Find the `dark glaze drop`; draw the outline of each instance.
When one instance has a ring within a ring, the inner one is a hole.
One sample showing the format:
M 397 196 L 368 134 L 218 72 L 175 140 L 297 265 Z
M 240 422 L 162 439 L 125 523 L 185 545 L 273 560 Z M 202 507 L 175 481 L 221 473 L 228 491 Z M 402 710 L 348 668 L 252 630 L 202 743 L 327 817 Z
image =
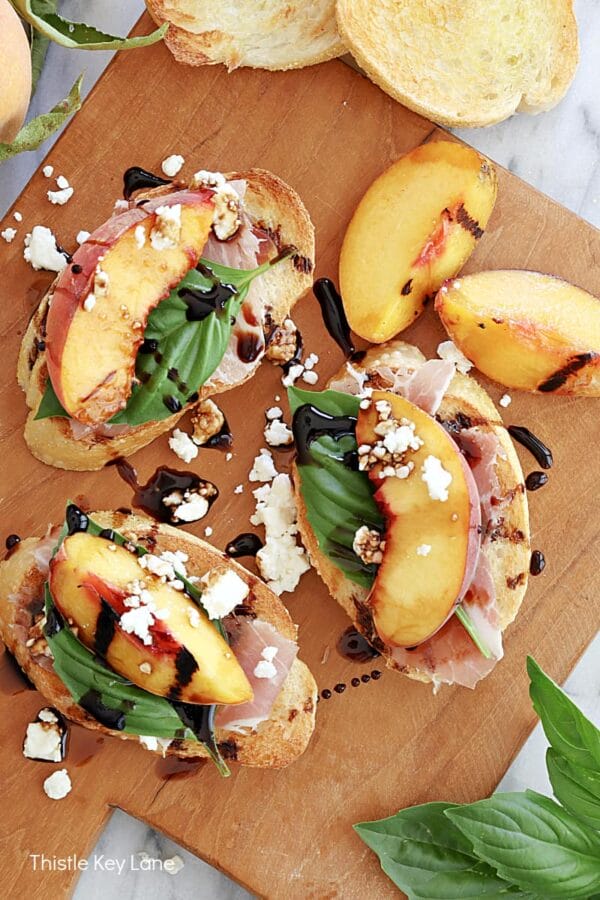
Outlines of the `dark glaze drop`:
M 344 692 L 346 688 L 346 684 L 344 683 L 337 683 L 334 687 L 334 691 L 339 694 L 343 693 Z
M 164 758 L 157 760 L 155 767 L 155 771 L 159 778 L 166 781 L 168 780 L 185 778 L 196 773 L 207 760 L 202 758 L 181 758 L 174 756 L 168 756 Z
M 67 509 L 66 514 L 66 522 L 69 537 L 78 532 L 86 532 L 89 525 L 89 520 L 87 516 L 80 508 L 73 504 L 70 504 Z
M 236 288 L 232 285 L 220 281 L 213 273 L 209 267 L 199 262 L 196 269 L 206 278 L 210 281 L 210 287 L 204 288 L 193 288 L 183 287 L 178 291 L 178 295 L 187 305 L 186 317 L 188 321 L 201 321 L 214 312 L 221 312 L 229 300 L 238 293 Z
M 527 477 L 525 481 L 525 486 L 528 491 L 536 491 L 545 485 L 548 481 L 548 475 L 540 471 L 532 471 Z
M 530 569 L 530 574 L 533 576 L 539 575 L 544 569 L 546 565 L 545 557 L 542 551 L 536 550 L 531 554 Z
M 190 704 L 172 700 L 171 704 L 186 727 L 190 729 L 201 742 L 211 746 L 213 745 L 213 725 L 216 706 L 212 705 L 206 705 Z
M 169 411 L 174 414 L 182 410 L 182 403 L 178 398 L 173 395 L 165 395 L 163 398 L 163 402 Z
M 94 640 L 94 650 L 97 655 L 101 657 L 105 657 L 112 641 L 114 637 L 116 625 L 120 617 L 104 597 L 100 597 L 101 608 L 96 620 Z
M 342 299 L 332 280 L 328 278 L 320 278 L 313 284 L 313 292 L 320 306 L 324 324 L 329 334 L 347 357 L 351 357 L 355 352 L 355 347 L 350 336 L 350 329 L 343 305 Z
M 100 692 L 94 689 L 90 689 L 79 701 L 79 705 L 84 709 L 105 727 L 119 731 L 124 729 L 126 722 L 125 713 L 120 709 L 112 708 L 105 705 L 102 700 Z
M 159 521 L 164 522 L 172 522 L 172 512 L 163 502 L 164 498 L 175 491 L 194 491 L 203 485 L 211 483 L 190 472 L 180 472 L 164 466 L 158 468 L 148 482 L 144 485 L 139 484 L 135 468 L 126 459 L 120 458 L 108 464 L 115 466 L 122 479 L 134 489 L 133 505 L 143 510 Z M 207 498 L 210 506 L 218 498 L 218 491 L 216 486 L 212 485 L 215 491 L 214 495 Z
M 381 655 L 367 640 L 366 637 L 353 626 L 349 626 L 339 638 L 336 646 L 338 651 L 342 657 L 353 662 L 367 662 Z
M 64 621 L 61 614 L 53 604 L 48 611 L 46 618 L 46 623 L 44 627 L 44 632 L 47 637 L 52 637 L 59 633 L 64 628 Z
M 223 450 L 228 450 L 233 444 L 233 436 L 226 418 L 219 432 L 210 437 L 202 446 L 208 448 Z
M 297 449 L 299 464 L 306 464 L 310 462 L 310 447 L 312 442 L 322 435 L 327 434 L 337 439 L 347 435 L 354 436 L 356 427 L 356 418 L 351 416 L 331 416 L 317 409 L 309 404 L 304 404 L 297 409 L 293 417 L 292 428 Z
M 258 552 L 264 545 L 259 536 L 255 534 L 246 532 L 240 534 L 226 545 L 225 552 L 228 556 L 234 558 L 255 557 Z
M 322 690 L 320 695 L 322 699 L 326 700 L 331 698 L 332 694 L 331 690 L 327 689 L 323 689 L 325 690 Z
M 140 167 L 135 166 L 127 169 L 124 174 L 123 179 L 123 195 L 126 200 L 130 200 L 132 195 L 137 191 L 143 189 L 150 189 L 173 183 Z
M 5 545 L 7 552 L 5 558 L 9 558 L 19 544 L 21 540 L 20 535 L 13 533 L 6 538 Z
M 548 469 L 552 467 L 553 463 L 553 458 L 551 450 L 534 434 L 528 428 L 521 426 L 511 426 L 507 427 L 511 436 L 516 441 L 526 448 L 534 457 L 542 469 Z

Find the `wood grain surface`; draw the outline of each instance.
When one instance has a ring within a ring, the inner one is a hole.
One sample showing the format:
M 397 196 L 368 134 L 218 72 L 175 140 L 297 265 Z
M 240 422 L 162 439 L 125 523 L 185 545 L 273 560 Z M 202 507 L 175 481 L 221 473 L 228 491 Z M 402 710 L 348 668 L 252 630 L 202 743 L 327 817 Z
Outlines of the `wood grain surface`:
M 5 897 L 63 896 L 75 881 L 77 872 L 33 873 L 29 853 L 86 855 L 114 805 L 157 827 L 258 894 L 276 898 L 384 898 L 395 893 L 374 857 L 354 834 L 350 824 L 429 799 L 470 800 L 491 793 L 535 722 L 527 692 L 525 657 L 529 652 L 561 682 L 600 626 L 598 492 L 600 421 L 597 402 L 515 394 L 503 417 L 510 423 L 526 424 L 551 445 L 555 460 L 547 488 L 530 496 L 533 547 L 543 549 L 549 564 L 541 577 L 533 579 L 518 620 L 505 634 L 506 658 L 476 691 L 444 687 L 435 698 L 429 688 L 391 673 L 320 703 L 313 742 L 302 759 L 284 771 L 235 770 L 225 782 L 209 765 L 186 779 L 161 780 L 153 757 L 134 743 L 108 739 L 86 764 L 65 763 L 73 780 L 73 791 L 63 802 L 49 802 L 40 786 L 53 767 L 23 759 L 21 747 L 25 728 L 43 701 L 33 690 L 0 696 L 0 771 L 3 813 L 0 822 L 0 881 Z M 125 168 L 136 163 L 155 171 L 167 155 L 180 152 L 187 159 L 183 176 L 198 169 L 269 168 L 287 180 L 303 197 L 317 228 L 317 274 L 336 277 L 340 242 L 355 205 L 373 178 L 404 152 L 444 133 L 405 109 L 340 61 L 286 74 L 241 70 L 229 75 L 220 67 L 189 69 L 176 65 L 164 46 L 119 55 L 46 160 L 75 186 L 75 196 L 65 207 L 51 207 L 45 196 L 50 184 L 38 171 L 16 205 L 29 231 L 35 223 L 50 225 L 65 248 L 74 248 L 77 230 L 92 230 L 110 214 Z M 43 466 L 30 455 L 21 436 L 26 406 L 14 378 L 19 341 L 50 273 L 35 273 L 22 259 L 22 227 L 18 239 L 3 248 L 0 287 L 0 422 L 2 533 L 38 534 L 61 517 L 67 495 L 96 508 L 129 505 L 132 494 L 113 468 L 94 473 L 67 473 Z M 499 172 L 499 199 L 488 230 L 466 269 L 517 267 L 552 272 L 600 295 L 600 238 L 596 230 L 503 170 Z M 217 450 L 202 450 L 192 468 L 217 483 L 222 494 L 206 519 L 190 529 L 200 534 L 208 523 L 214 528 L 213 542 L 218 548 L 247 526 L 252 503 L 249 485 L 240 497 L 232 488 L 245 480 L 254 455 L 262 444 L 263 412 L 282 391 L 279 370 L 267 364 L 249 384 L 221 398 L 235 437 L 235 458 L 228 464 Z M 340 658 L 334 644 L 348 622 L 311 571 L 293 596 L 283 596 L 300 628 L 301 656 L 311 667 L 322 690 L 370 670 Z M 319 353 L 321 382 L 341 364 L 340 352 L 324 333 L 315 299 L 307 295 L 295 310 L 308 350 Z M 165 436 L 132 458 L 143 482 L 163 463 L 184 467 L 170 454 Z M 430 308 L 404 336 L 430 354 L 445 335 Z M 526 473 L 536 465 L 522 453 Z M 504 392 L 490 385 L 495 400 Z

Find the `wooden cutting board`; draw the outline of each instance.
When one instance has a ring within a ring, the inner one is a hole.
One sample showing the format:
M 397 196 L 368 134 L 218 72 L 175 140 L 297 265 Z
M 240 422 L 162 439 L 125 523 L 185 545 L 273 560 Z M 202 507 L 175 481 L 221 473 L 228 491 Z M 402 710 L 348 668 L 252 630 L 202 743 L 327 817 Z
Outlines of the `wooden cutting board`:
M 315 736 L 305 756 L 285 771 L 235 769 L 232 778 L 223 781 L 209 765 L 187 779 L 161 779 L 154 758 L 132 742 L 107 739 L 87 763 L 66 759 L 74 790 L 64 801 L 50 802 L 41 785 L 52 767 L 22 758 L 23 731 L 43 702 L 33 690 L 1 696 L 0 758 L 3 810 L 0 825 L 0 876 L 5 896 L 47 897 L 49 889 L 61 896 L 75 881 L 77 872 L 33 873 L 29 853 L 86 856 L 114 805 L 150 823 L 260 895 L 279 898 L 381 898 L 395 895 L 376 860 L 350 829 L 355 821 L 387 815 L 404 806 L 434 799 L 471 800 L 491 793 L 535 722 L 527 692 L 525 657 L 530 652 L 559 682 L 563 680 L 599 627 L 599 526 L 594 504 L 598 497 L 600 420 L 598 402 L 515 394 L 504 419 L 531 427 L 551 445 L 555 460 L 548 486 L 530 497 L 533 545 L 544 550 L 548 564 L 543 576 L 533 579 L 520 616 L 506 635 L 506 658 L 476 691 L 446 687 L 434 698 L 429 688 L 388 672 L 379 680 L 351 688 L 350 679 L 371 669 L 340 658 L 334 645 L 348 623 L 313 572 L 306 575 L 294 596 L 283 596 L 300 626 L 301 656 L 312 668 L 321 689 L 347 682 L 347 691 L 319 704 Z M 317 274 L 336 277 L 340 241 L 356 203 L 376 175 L 405 152 L 444 133 L 399 105 L 340 61 L 286 74 L 243 70 L 227 75 L 222 67 L 191 69 L 176 65 L 164 46 L 118 55 L 47 160 L 75 186 L 75 197 L 64 207 L 52 207 L 44 196 L 51 184 L 39 171 L 15 206 L 24 216 L 17 240 L 1 249 L 0 348 L 4 374 L 0 397 L 0 433 L 2 533 L 40 534 L 49 522 L 61 520 L 67 495 L 100 509 L 130 504 L 132 494 L 113 469 L 92 473 L 66 473 L 42 465 L 29 454 L 21 436 L 26 407 L 14 377 L 19 341 L 50 274 L 34 272 L 22 259 L 22 235 L 36 223 L 49 224 L 65 247 L 73 249 L 78 229 L 91 230 L 110 214 L 125 168 L 136 163 L 155 171 L 164 157 L 175 152 L 186 156 L 185 176 L 200 168 L 225 170 L 256 165 L 274 170 L 300 192 L 317 226 Z M 600 239 L 597 231 L 505 171 L 499 171 L 500 196 L 489 229 L 467 268 L 525 267 L 556 273 L 600 295 Z M 235 435 L 235 457 L 228 465 L 218 451 L 202 450 L 192 468 L 217 483 L 222 494 L 206 520 L 190 529 L 201 535 L 209 523 L 218 548 L 247 527 L 252 505 L 249 487 L 238 497 L 232 487 L 245 480 L 254 455 L 262 444 L 263 412 L 282 391 L 279 370 L 266 364 L 249 384 L 225 396 L 222 403 Z M 342 363 L 339 351 L 324 333 L 315 299 L 307 295 L 294 311 L 309 350 L 319 353 L 320 384 Z M 161 463 L 183 468 L 162 438 L 133 458 L 142 481 Z M 405 336 L 430 354 L 445 335 L 431 308 Z M 521 456 L 526 473 L 536 466 L 526 452 Z M 503 392 L 490 385 L 494 399 Z

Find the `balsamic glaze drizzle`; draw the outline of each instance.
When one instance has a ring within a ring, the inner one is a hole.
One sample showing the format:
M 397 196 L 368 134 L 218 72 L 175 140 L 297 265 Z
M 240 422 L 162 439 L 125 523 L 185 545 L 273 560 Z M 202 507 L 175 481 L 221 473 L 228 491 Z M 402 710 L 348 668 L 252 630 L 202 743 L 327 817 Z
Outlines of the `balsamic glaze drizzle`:
M 364 635 L 353 626 L 349 626 L 339 638 L 336 646 L 338 651 L 343 658 L 353 662 L 367 662 L 381 655 L 368 641 Z
M 521 426 L 516 426 L 510 425 L 508 430 L 513 439 L 526 448 L 534 457 L 542 469 L 548 469 L 552 467 L 553 463 L 553 458 L 551 450 L 534 434 L 528 428 Z
M 324 324 L 329 334 L 347 357 L 352 357 L 356 351 L 350 336 L 350 329 L 343 305 L 342 299 L 331 279 L 327 278 L 320 278 L 313 284 L 313 292 L 320 306 Z
M 130 200 L 132 195 L 137 191 L 143 189 L 150 189 L 173 183 L 172 181 L 163 178 L 140 167 L 134 166 L 126 170 L 123 177 L 123 195 L 126 200 Z
M 541 488 L 548 482 L 548 476 L 546 473 L 539 471 L 533 471 L 526 477 L 525 482 L 526 489 L 529 491 L 535 491 Z
M 158 521 L 176 524 L 186 524 L 174 522 L 172 518 L 172 510 L 163 503 L 164 499 L 174 492 L 197 491 L 201 487 L 209 485 L 214 489 L 214 494 L 206 497 L 210 506 L 218 498 L 219 492 L 215 485 L 192 472 L 181 472 L 165 466 L 159 467 L 146 484 L 140 485 L 137 479 L 137 471 L 125 458 L 119 458 L 107 464 L 115 466 L 119 475 L 134 491 L 132 502 L 134 506 L 142 509 Z
M 85 695 L 80 698 L 79 705 L 103 725 L 108 728 L 120 731 L 125 728 L 126 720 L 125 714 L 121 709 L 109 707 L 102 701 L 102 697 L 99 691 L 95 689 L 90 689 Z
M 533 576 L 539 575 L 544 569 L 546 565 L 545 557 L 542 551 L 536 550 L 531 554 L 530 569 L 530 574 Z
M 230 558 L 255 557 L 258 552 L 264 545 L 262 541 L 258 535 L 247 532 L 240 534 L 226 545 L 225 552 Z
M 327 434 L 337 439 L 347 436 L 354 436 L 356 427 L 356 417 L 348 416 L 332 416 L 319 410 L 310 404 L 304 404 L 297 409 L 293 417 L 292 428 L 298 456 L 298 463 L 303 464 L 310 463 L 310 447 L 313 441 L 322 435 Z

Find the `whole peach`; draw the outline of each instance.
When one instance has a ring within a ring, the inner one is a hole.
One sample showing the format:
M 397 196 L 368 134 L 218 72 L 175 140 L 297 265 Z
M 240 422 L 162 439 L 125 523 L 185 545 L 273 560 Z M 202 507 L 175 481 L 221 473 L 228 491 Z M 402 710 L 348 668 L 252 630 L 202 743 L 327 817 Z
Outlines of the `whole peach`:
M 29 43 L 22 22 L 8 0 L 0 0 L 0 141 L 9 142 L 13 140 L 24 121 L 30 100 L 32 75 Z

